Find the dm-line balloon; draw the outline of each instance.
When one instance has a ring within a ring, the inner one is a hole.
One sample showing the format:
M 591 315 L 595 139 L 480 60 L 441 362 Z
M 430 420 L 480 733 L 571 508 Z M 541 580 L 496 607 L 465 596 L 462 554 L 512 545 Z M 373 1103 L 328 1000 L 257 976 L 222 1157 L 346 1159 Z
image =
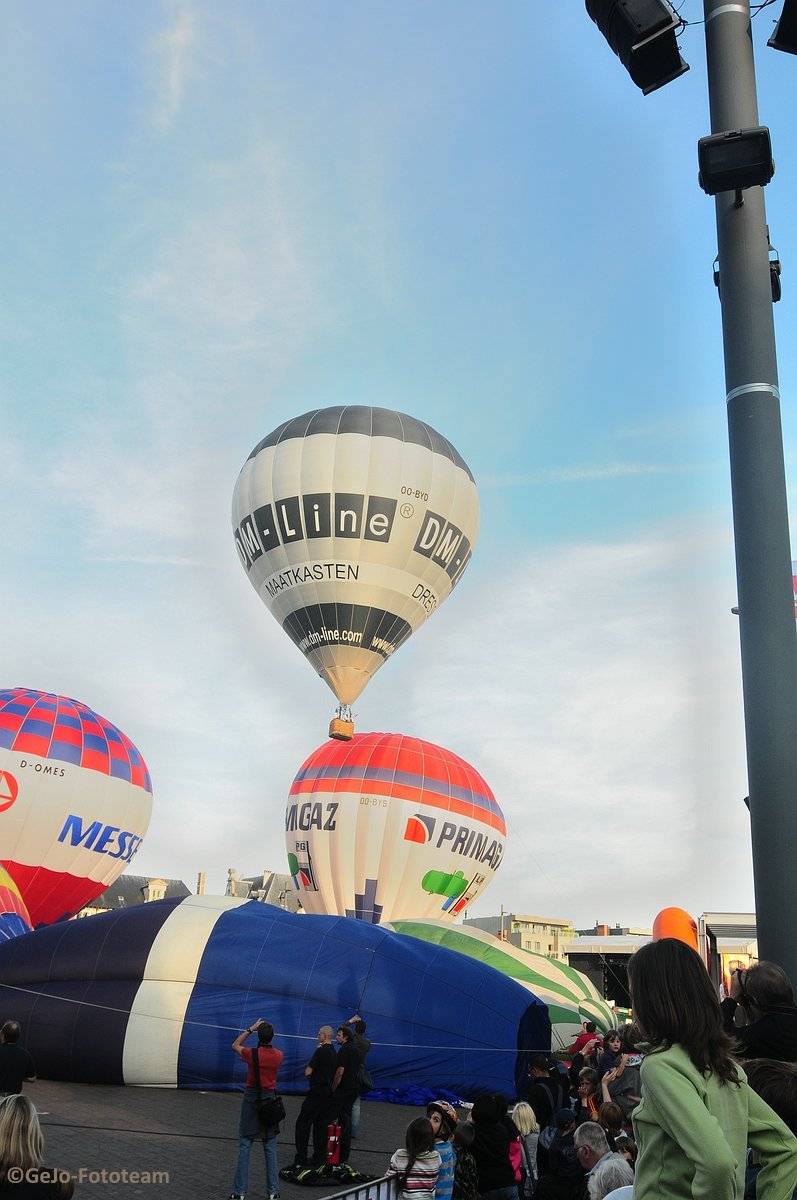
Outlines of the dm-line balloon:
M 146 764 L 133 742 L 119 729 L 86 705 L 66 697 L 28 689 L 0 689 L 0 864 L 8 870 L 21 894 L 34 925 L 51 923 L 72 915 L 106 889 L 132 860 L 148 827 L 152 804 L 152 788 Z
M 326 681 L 344 710 L 355 701 L 374 673 L 447 598 L 468 565 L 479 528 L 478 495 L 471 471 L 453 445 L 424 422 L 389 409 L 349 406 L 314 410 L 280 425 L 253 449 L 236 482 L 232 506 L 232 522 L 236 547 L 253 588 L 317 673 Z
M 475 769 L 452 752 L 418 738 L 395 734 L 356 734 L 350 742 L 328 740 L 305 761 L 292 784 L 286 815 L 286 842 L 289 870 L 304 912 L 346 915 L 377 924 L 402 918 L 438 917 L 450 920 L 459 915 L 487 887 L 502 859 L 506 821 L 488 785 Z

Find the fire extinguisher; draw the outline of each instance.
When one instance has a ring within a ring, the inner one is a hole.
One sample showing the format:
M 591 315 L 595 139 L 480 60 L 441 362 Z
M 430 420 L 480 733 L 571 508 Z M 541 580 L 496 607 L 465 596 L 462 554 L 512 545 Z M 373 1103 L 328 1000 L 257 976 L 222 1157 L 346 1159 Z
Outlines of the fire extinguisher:
M 329 1165 L 338 1165 L 340 1161 L 340 1155 L 341 1125 L 333 1121 L 328 1125 L 327 1136 L 327 1143 L 326 1160 Z

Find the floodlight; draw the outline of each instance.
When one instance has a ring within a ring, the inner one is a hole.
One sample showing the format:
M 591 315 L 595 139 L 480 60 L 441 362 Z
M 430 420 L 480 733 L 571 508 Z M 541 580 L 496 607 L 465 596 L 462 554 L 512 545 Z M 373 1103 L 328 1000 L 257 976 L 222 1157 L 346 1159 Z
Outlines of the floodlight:
M 676 78 L 689 69 L 679 53 L 675 32 L 684 25 L 668 0 L 586 0 L 586 10 L 628 71 L 633 81 L 646 95 Z
M 699 184 L 709 196 L 728 191 L 740 191 L 750 187 L 767 185 L 774 173 L 770 134 L 766 126 L 751 128 L 721 133 L 702 138 L 698 142 Z
M 790 53 L 797 54 L 797 0 L 784 0 L 782 12 L 774 31 L 767 44 L 776 49 Z

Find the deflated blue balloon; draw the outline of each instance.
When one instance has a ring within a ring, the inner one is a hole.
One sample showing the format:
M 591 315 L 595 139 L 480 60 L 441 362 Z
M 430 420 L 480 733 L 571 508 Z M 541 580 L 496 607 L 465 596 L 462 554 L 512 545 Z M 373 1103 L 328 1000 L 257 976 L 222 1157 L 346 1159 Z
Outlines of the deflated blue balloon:
M 40 1077 L 81 1082 L 170 1086 L 208 1090 L 235 1089 L 243 1084 L 243 1066 L 230 1049 L 234 1037 L 260 1017 L 274 1023 L 276 1044 L 285 1052 L 279 1085 L 286 1093 L 306 1091 L 304 1068 L 314 1048 L 321 1024 L 338 1025 L 357 1011 L 366 1019 L 373 1046 L 368 1063 L 376 1088 L 441 1087 L 467 1098 L 488 1090 L 514 1095 L 525 1071 L 527 1053 L 550 1049 L 551 1028 L 546 1006 L 525 987 L 483 963 L 440 947 L 350 918 L 292 914 L 261 902 L 200 896 L 151 903 L 40 930 L 0 946 L 0 1007 L 22 1021 Z

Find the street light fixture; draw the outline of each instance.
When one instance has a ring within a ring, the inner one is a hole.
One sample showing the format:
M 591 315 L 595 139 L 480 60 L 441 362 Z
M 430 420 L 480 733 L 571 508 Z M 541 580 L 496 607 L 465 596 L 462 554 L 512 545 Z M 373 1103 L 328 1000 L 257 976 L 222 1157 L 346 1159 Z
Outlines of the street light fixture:
M 788 512 L 772 302 L 780 299 L 780 268 L 768 237 L 763 188 L 774 172 L 768 131 L 759 124 L 751 23 L 751 0 L 703 0 L 711 137 L 700 141 L 701 186 L 715 198 L 721 294 L 723 343 L 739 611 L 739 624 L 752 850 L 759 944 L 762 958 L 776 961 L 797 980 L 797 924 L 793 919 L 795 888 L 793 847 L 797 839 L 797 806 L 794 802 L 797 771 L 797 651 Z M 647 43 L 622 32 L 630 13 L 659 12 L 667 38 L 674 42 L 679 19 L 672 9 L 669 22 L 662 18 L 663 0 L 586 0 L 586 9 L 644 92 L 669 81 L 678 71 L 642 79 L 633 70 L 633 55 Z M 797 54 L 797 0 L 785 0 L 770 46 Z
M 676 35 L 684 23 L 667 0 L 586 0 L 586 10 L 628 71 L 633 81 L 646 95 L 672 81 L 689 69 L 679 53 Z
M 722 133 L 704 137 L 698 140 L 699 184 L 707 194 L 712 196 L 722 192 L 743 190 L 755 186 L 766 186 L 774 175 L 770 133 L 766 125 Z
M 777 23 L 774 31 L 767 44 L 773 48 L 797 55 L 797 0 L 785 0 L 781 15 Z

